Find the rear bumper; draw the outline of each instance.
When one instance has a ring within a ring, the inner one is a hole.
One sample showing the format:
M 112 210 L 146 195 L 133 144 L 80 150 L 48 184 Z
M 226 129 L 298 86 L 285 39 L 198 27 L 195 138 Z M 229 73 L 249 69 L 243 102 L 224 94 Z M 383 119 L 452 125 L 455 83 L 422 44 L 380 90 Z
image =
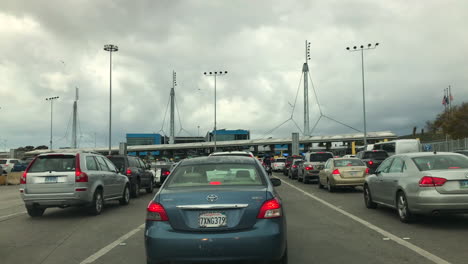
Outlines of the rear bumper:
M 335 186 L 362 186 L 365 182 L 365 177 L 347 178 L 343 178 L 339 176 L 333 176 L 331 180 L 331 183 Z
M 319 172 L 321 171 L 317 170 L 305 170 L 304 173 L 304 178 L 309 179 L 317 179 L 318 181 L 319 177 Z
M 59 207 L 76 206 L 89 204 L 92 200 L 92 195 L 89 190 L 85 191 L 81 191 L 73 193 L 67 193 L 45 194 L 28 194 L 27 189 L 21 195 L 26 207 L 40 207 L 44 208 L 53 207 Z
M 468 194 L 440 194 L 434 189 L 419 192 L 417 195 L 411 196 L 407 194 L 409 208 L 413 213 L 422 214 L 429 214 L 437 212 L 440 213 L 456 214 L 459 213 L 468 213 Z
M 168 222 L 159 222 L 147 221 L 145 231 L 145 247 L 148 263 L 171 261 L 228 261 L 251 260 L 276 260 L 281 257 L 286 247 L 286 232 L 284 218 L 279 219 L 264 219 L 258 220 L 254 227 L 248 230 L 232 232 L 216 233 L 205 232 L 201 233 L 189 232 L 182 232 L 174 231 Z

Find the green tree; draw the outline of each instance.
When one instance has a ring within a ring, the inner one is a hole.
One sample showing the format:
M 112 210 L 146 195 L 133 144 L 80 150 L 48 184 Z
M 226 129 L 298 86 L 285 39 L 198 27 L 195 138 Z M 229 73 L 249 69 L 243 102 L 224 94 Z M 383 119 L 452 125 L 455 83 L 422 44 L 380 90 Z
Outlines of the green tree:
M 435 134 L 442 133 L 450 136 L 450 138 L 455 139 L 465 138 L 468 137 L 468 103 L 466 101 L 460 105 L 452 107 L 451 111 L 445 111 L 437 115 L 436 119 L 433 121 L 427 121 L 426 126 L 427 130 Z

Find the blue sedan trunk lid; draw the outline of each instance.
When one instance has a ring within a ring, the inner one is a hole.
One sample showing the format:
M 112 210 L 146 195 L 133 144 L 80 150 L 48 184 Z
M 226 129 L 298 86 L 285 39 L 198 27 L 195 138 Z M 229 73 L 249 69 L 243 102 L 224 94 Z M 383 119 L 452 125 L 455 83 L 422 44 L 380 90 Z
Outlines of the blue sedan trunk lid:
M 226 231 L 233 230 L 248 229 L 254 226 L 257 220 L 257 216 L 262 205 L 267 200 L 267 188 L 264 186 L 245 186 L 227 187 L 227 186 L 215 188 L 210 187 L 196 187 L 179 189 L 175 188 L 167 189 L 162 190 L 157 196 L 156 201 L 163 205 L 168 215 L 170 224 L 174 230 L 193 231 L 197 232 L 204 231 Z M 226 220 L 220 227 L 202 227 L 200 220 L 201 215 L 208 215 L 211 213 L 221 216 L 225 214 Z

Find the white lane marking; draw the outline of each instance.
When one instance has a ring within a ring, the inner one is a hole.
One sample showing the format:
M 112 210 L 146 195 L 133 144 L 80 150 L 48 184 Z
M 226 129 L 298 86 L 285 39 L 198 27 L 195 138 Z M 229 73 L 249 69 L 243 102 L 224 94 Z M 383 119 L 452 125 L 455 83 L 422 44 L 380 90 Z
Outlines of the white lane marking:
M 415 245 L 396 236 L 391 233 L 380 228 L 360 218 L 329 203 L 324 200 L 313 195 L 283 180 L 282 182 L 299 191 L 313 199 L 350 218 L 374 231 L 375 231 L 401 245 L 411 250 L 437 264 L 451 264 L 451 263 L 423 249 Z
M 131 237 L 144 228 L 145 224 L 143 224 L 138 227 L 132 230 L 126 234 L 122 236 L 115 241 L 106 246 L 81 262 L 80 264 L 87 264 L 92 263 L 95 261 L 99 258 L 106 254 L 110 251 L 115 247 L 119 245 L 124 241 Z
M 25 211 L 20 212 L 16 213 L 3 216 L 0 216 L 0 220 L 4 220 L 2 219 L 7 218 L 13 216 L 23 214 L 27 212 Z

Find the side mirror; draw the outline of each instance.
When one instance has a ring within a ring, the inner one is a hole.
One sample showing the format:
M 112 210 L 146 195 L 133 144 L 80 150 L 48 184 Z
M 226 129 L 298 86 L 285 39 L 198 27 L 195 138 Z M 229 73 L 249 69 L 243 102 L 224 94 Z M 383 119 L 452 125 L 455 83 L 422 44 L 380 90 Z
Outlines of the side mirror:
M 274 187 L 280 186 L 281 184 L 281 180 L 276 178 L 270 178 L 270 180 Z

